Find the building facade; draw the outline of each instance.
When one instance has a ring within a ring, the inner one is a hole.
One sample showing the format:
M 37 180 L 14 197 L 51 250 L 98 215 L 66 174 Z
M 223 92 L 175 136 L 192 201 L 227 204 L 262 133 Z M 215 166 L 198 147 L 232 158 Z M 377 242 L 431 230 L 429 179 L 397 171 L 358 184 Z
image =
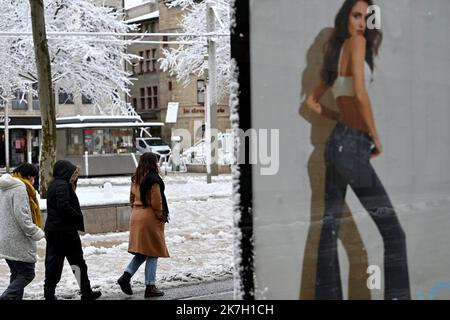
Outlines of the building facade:
M 133 84 L 130 88 L 130 101 L 129 101 L 144 121 L 160 121 L 159 82 L 159 68 L 157 60 L 159 55 L 159 45 L 155 44 L 140 44 L 136 43 L 128 47 L 128 53 L 133 54 L 141 58 L 134 60 L 132 65 L 127 65 L 126 68 L 130 72 Z M 137 29 L 130 31 L 134 33 L 153 33 L 158 32 L 159 13 L 157 3 L 152 1 L 149 1 L 126 10 L 125 18 L 127 23 L 135 25 Z M 162 132 L 159 128 L 150 130 L 152 135 L 160 137 Z M 142 41 L 147 41 L 158 40 L 153 38 L 143 38 Z
M 16 91 L 11 99 L 3 102 L 3 114 L 1 115 L 0 138 L 0 167 L 6 166 L 4 111 L 8 107 L 9 143 L 9 153 L 10 165 L 14 167 L 20 163 L 26 161 L 34 163 L 38 163 L 39 156 L 40 136 L 38 127 L 41 123 L 40 104 L 38 97 L 33 95 L 29 92 Z M 89 99 L 79 94 L 62 92 L 56 86 L 55 91 L 55 99 L 56 117 L 59 118 L 81 115 L 87 116 L 98 115 L 98 111 L 94 108 Z
M 157 129 L 162 131 L 151 133 L 162 137 L 166 142 L 170 142 L 173 129 L 185 129 L 189 131 L 191 138 L 190 142 L 185 140 L 181 142 L 182 148 L 187 148 L 203 137 L 205 118 L 205 98 L 204 87 L 207 79 L 197 77 L 193 75 L 190 82 L 187 86 L 177 81 L 175 76 L 170 76 L 168 72 L 162 72 L 158 60 L 162 55 L 162 50 L 176 45 L 165 44 L 134 44 L 128 47 L 129 52 L 141 57 L 141 60 L 128 67 L 132 75 L 134 85 L 131 89 L 131 103 L 144 120 L 165 122 L 169 102 L 175 102 L 179 105 L 176 123 L 167 123 Z M 180 23 L 183 13 L 180 9 L 167 7 L 163 0 L 146 1 L 146 2 L 126 10 L 126 20 L 130 23 L 137 24 L 139 29 L 133 32 L 181 33 L 182 29 Z M 228 96 L 224 96 L 218 104 L 217 109 L 217 115 L 218 131 L 225 132 L 230 126 Z M 152 40 L 175 41 L 175 37 L 161 36 L 163 37 L 148 37 L 143 40 Z
M 7 148 L 9 152 L 9 166 L 14 167 L 25 161 L 37 164 L 39 160 L 39 155 L 41 139 L 39 128 L 41 124 L 40 105 L 38 97 L 33 95 L 29 92 L 16 91 L 10 99 L 0 102 L 2 111 L 0 115 L 0 168 L 4 168 L 6 164 Z M 123 154 L 125 149 L 128 153 L 134 151 L 134 139 L 135 133 L 133 128 L 129 127 L 121 129 L 116 128 L 69 128 L 57 130 L 58 139 L 57 152 L 57 158 L 80 157 L 87 151 L 89 156 L 95 156 L 101 154 Z M 89 99 L 76 92 L 61 92 L 58 87 L 54 85 L 56 118 L 61 119 L 82 116 L 98 116 L 99 110 L 94 107 Z M 109 7 L 119 11 L 124 9 L 124 0 L 96 0 L 97 5 Z M 9 141 L 5 144 L 5 107 L 8 111 L 8 131 Z M 120 147 L 116 141 L 122 141 Z
M 176 78 L 161 70 L 158 60 L 162 55 L 162 49 L 170 46 L 166 44 L 136 44 L 128 46 L 128 52 L 142 58 L 125 67 L 131 74 L 133 84 L 130 88 L 130 97 L 126 97 L 145 122 L 155 122 L 164 124 L 149 127 L 150 132 L 153 136 L 160 137 L 169 144 L 174 129 L 187 129 L 192 139 L 182 141 L 182 148 L 188 147 L 203 137 L 205 119 L 205 96 L 204 89 L 206 79 L 193 76 L 188 86 L 177 82 Z M 11 99 L 0 103 L 9 110 L 9 143 L 9 165 L 13 167 L 24 161 L 39 163 L 39 148 L 41 141 L 39 126 L 41 125 L 39 99 L 28 92 L 17 91 Z M 151 0 L 125 10 L 125 19 L 128 23 L 137 25 L 138 29 L 131 32 L 165 33 L 182 32 L 180 23 L 183 12 L 176 8 L 169 9 L 163 1 Z M 89 155 L 101 154 L 114 149 L 107 146 L 106 142 L 118 139 L 125 141 L 134 141 L 135 132 L 122 137 L 117 136 L 126 130 L 109 130 L 110 138 L 104 129 L 71 128 L 63 131 L 58 130 L 58 139 L 67 143 L 67 151 L 72 156 L 79 156 L 87 150 Z M 55 87 L 55 105 L 57 118 L 64 118 L 82 116 L 97 116 L 98 112 L 87 98 L 76 92 L 61 92 Z M 228 95 L 221 100 L 217 107 L 218 129 L 223 132 L 230 128 Z M 0 115 L 0 168 L 6 166 L 4 116 Z M 168 102 L 177 102 L 179 105 L 176 123 L 165 124 Z M 123 0 L 97 0 L 98 4 L 121 10 L 125 8 Z M 142 39 L 145 40 L 176 40 L 176 38 L 156 37 Z M 135 150 L 128 143 L 126 148 Z M 58 157 L 64 157 L 59 152 Z

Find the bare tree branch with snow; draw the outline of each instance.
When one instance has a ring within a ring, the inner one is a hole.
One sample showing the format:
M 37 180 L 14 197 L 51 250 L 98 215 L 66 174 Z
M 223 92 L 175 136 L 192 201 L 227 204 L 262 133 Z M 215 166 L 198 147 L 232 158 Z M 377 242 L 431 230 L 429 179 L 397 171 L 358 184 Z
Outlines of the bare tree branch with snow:
M 179 41 L 195 41 L 196 43 L 192 45 L 180 45 L 174 48 L 163 49 L 163 57 L 159 59 L 162 71 L 168 71 L 170 75 L 175 75 L 177 80 L 185 85 L 189 84 L 193 74 L 199 77 L 203 75 L 205 67 L 205 57 L 207 54 L 207 38 L 204 36 L 207 32 L 207 1 L 213 8 L 216 15 L 216 30 L 212 33 L 217 34 L 229 34 L 230 30 L 230 0 L 209 0 L 200 2 L 193 0 L 173 0 L 168 4 L 169 8 L 173 8 L 178 7 L 185 12 L 181 21 L 182 29 L 182 33 L 198 35 L 196 36 L 181 36 L 176 39 Z M 218 93 L 220 97 L 229 92 L 230 79 L 231 75 L 230 70 L 230 38 L 227 36 L 220 36 L 212 38 L 217 44 L 216 48 L 217 74 Z
M 132 84 L 123 66 L 137 56 L 126 54 L 126 47 L 130 42 L 118 36 L 70 36 L 70 32 L 89 32 L 126 33 L 131 28 L 123 21 L 121 11 L 115 12 L 112 8 L 96 6 L 93 1 L 85 0 L 44 0 L 47 34 L 53 32 L 62 32 L 67 34 L 61 36 L 49 35 L 48 40 L 51 62 L 53 84 L 58 90 L 76 94 L 82 94 L 91 100 L 97 113 L 110 115 L 131 114 L 136 115 L 134 109 L 124 101 L 124 95 L 129 93 L 128 86 Z M 27 90 L 32 90 L 33 94 L 37 94 L 36 90 L 30 87 L 37 81 L 33 49 L 33 41 L 31 36 L 17 36 L 5 37 L 1 36 L 0 41 L 0 62 L 2 66 L 0 73 L 0 94 L 4 97 L 11 96 L 16 89 Z M 31 32 L 31 23 L 30 10 L 28 1 L 0 0 L 0 30 L 10 32 Z

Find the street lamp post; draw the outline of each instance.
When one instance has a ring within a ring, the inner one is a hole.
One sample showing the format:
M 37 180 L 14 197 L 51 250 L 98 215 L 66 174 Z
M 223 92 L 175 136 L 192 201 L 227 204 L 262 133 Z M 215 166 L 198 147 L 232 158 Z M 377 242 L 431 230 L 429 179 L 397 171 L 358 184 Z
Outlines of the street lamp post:
M 207 183 L 211 182 L 211 176 L 218 176 L 218 152 L 217 129 L 217 105 L 216 62 L 216 42 L 211 35 L 207 40 L 208 65 L 207 76 L 207 82 L 206 91 L 207 95 L 206 100 L 206 128 L 205 132 L 206 134 L 207 156 Z M 214 9 L 209 1 L 207 4 L 207 33 L 213 33 L 215 28 L 215 18 Z
M 4 105 L 4 120 L 5 126 L 4 124 L 5 142 L 4 140 L 5 146 L 5 168 L 7 173 L 9 173 L 10 169 L 9 156 L 9 124 L 8 107 L 9 103 L 7 101 Z

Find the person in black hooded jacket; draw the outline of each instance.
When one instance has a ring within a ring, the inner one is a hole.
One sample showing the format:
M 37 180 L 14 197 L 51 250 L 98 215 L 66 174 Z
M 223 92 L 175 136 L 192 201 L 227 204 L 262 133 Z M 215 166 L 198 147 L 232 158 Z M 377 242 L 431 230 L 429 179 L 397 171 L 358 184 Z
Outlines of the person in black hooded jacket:
M 46 300 L 52 300 L 56 299 L 55 294 L 56 287 L 61 278 L 65 257 L 67 259 L 73 270 L 81 289 L 81 300 L 93 300 L 98 299 L 101 295 L 101 291 L 92 291 L 87 272 L 87 266 L 83 256 L 81 241 L 78 231 L 84 231 L 84 221 L 78 198 L 75 192 L 79 173 L 79 168 L 74 165 L 70 162 L 65 160 L 59 160 L 54 164 L 53 176 L 54 180 L 49 184 L 47 192 L 47 217 L 44 230 L 47 244 L 46 248 L 45 269 L 44 296 Z

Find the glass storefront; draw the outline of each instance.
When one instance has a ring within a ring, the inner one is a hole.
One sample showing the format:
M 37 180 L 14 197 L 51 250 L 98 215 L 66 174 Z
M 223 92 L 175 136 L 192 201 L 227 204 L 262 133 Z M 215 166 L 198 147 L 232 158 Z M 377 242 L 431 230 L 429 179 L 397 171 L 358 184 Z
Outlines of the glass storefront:
M 40 152 L 39 147 L 40 149 L 39 130 L 33 130 L 32 133 L 32 142 L 31 140 L 32 148 L 32 163 L 37 164 L 39 163 L 39 158 Z
M 82 129 L 68 129 L 66 130 L 67 134 L 67 155 L 82 155 L 84 150 L 83 143 L 83 134 Z
M 31 141 L 28 140 L 27 131 L 26 129 L 13 129 L 9 131 L 9 163 L 10 167 L 15 167 L 24 162 L 28 161 L 28 148 L 30 143 L 31 149 L 31 162 L 35 164 L 39 164 L 39 130 L 31 130 L 30 135 Z M 0 168 L 4 168 L 6 165 L 5 138 L 5 133 L 3 129 L 0 132 Z
M 10 165 L 13 167 L 17 166 L 27 160 L 27 137 L 26 130 L 10 130 L 10 160 L 11 161 Z
M 5 167 L 6 163 L 5 159 L 5 134 L 3 129 L 0 133 L 0 166 L 1 168 Z
M 83 155 L 86 150 L 89 155 L 110 154 L 117 154 L 134 152 L 133 141 L 133 129 L 115 128 L 103 128 L 99 129 L 67 129 L 67 155 Z

